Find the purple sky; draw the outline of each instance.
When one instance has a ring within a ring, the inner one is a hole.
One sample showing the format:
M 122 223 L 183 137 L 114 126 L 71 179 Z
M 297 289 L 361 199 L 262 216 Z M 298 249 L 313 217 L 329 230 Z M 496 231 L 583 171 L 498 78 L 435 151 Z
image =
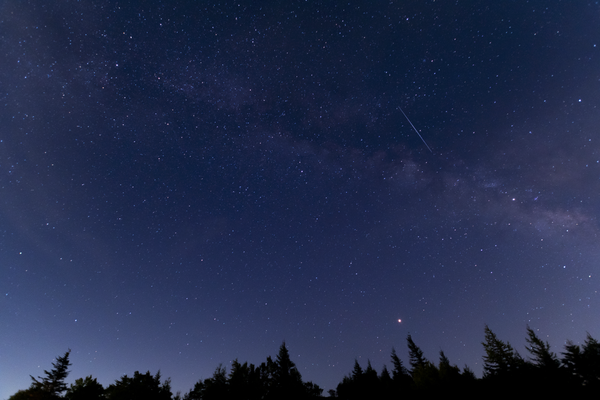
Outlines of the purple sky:
M 394 346 L 407 364 L 406 336 L 409 332 L 428 358 L 437 363 L 440 348 L 458 366 L 468 365 L 480 376 L 484 324 L 522 353 L 528 324 L 559 353 L 568 338 L 579 344 L 587 333 L 600 337 L 600 225 L 600 7 L 597 2 L 522 1 L 420 2 L 345 2 L 336 6 L 310 2 L 232 2 L 220 5 L 204 2 L 50 2 L 7 0 L 0 5 L 0 399 L 26 387 L 70 347 L 73 366 L 67 382 L 92 374 L 105 386 L 139 369 L 172 378 L 173 389 L 187 392 L 197 380 L 210 377 L 215 368 L 236 358 L 257 364 L 276 354 L 284 339 L 304 379 L 331 390 L 351 371 L 355 359 L 380 371 Z M 402 111 L 432 150 L 428 150 Z

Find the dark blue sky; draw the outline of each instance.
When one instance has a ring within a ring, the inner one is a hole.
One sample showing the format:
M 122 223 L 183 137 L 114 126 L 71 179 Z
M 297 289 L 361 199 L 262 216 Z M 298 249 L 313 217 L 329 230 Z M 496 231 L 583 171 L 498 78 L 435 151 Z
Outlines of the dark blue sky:
M 600 5 L 596 2 L 532 1 L 406 1 L 325 3 L 307 2 L 93 2 L 6 1 L 0 6 L 0 332 L 0 399 L 23 388 L 69 348 L 73 349 L 71 380 L 91 374 L 106 386 L 124 374 L 159 370 L 183 393 L 233 359 L 259 364 L 285 341 L 303 377 L 331 390 L 350 372 L 355 359 L 380 371 L 394 346 L 407 363 L 406 336 L 409 332 L 428 358 L 436 362 L 440 348 L 458 366 L 468 365 L 480 376 L 484 323 L 522 352 L 527 324 L 560 353 L 567 338 L 580 343 L 587 333 L 600 336 L 599 206 L 600 200 Z M 429 151 L 400 110 L 404 111 L 433 152 Z

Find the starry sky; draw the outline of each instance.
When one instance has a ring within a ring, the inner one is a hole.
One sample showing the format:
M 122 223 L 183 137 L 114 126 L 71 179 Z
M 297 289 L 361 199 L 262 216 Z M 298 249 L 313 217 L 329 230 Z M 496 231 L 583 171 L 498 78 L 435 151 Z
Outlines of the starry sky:
M 528 324 L 559 353 L 567 338 L 580 344 L 587 333 L 600 337 L 600 223 L 600 6 L 597 1 L 399 1 L 147 2 L 6 0 L 0 4 L 0 275 L 0 399 L 22 389 L 70 347 L 72 366 L 69 381 L 92 374 L 105 386 L 136 370 L 162 373 L 182 393 L 235 358 L 257 364 L 276 354 L 284 339 L 304 379 L 331 390 L 351 371 L 355 359 L 380 371 L 394 346 L 407 364 L 406 336 L 409 332 L 428 358 L 437 362 L 440 348 L 458 366 L 468 365 L 480 377 L 484 324 L 522 353 Z

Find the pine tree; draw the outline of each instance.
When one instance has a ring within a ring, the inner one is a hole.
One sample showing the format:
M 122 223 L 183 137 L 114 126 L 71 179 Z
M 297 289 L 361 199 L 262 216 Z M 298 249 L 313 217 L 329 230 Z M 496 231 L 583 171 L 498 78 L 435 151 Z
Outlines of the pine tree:
M 498 339 L 496 336 L 486 324 L 485 329 L 485 340 L 482 344 L 486 353 L 483 358 L 484 362 L 484 377 L 490 377 L 504 375 L 518 371 L 522 367 L 524 366 L 524 361 L 520 355 L 516 352 L 508 342 L 504 342 Z
M 465 366 L 461 374 L 462 381 L 466 383 L 471 383 L 477 380 L 475 374 L 471 368 L 466 365 Z
M 446 356 L 442 350 L 440 350 L 440 359 L 438 368 L 441 381 L 446 386 L 457 386 L 459 382 L 460 376 L 460 369 L 455 365 L 451 365 L 449 360 Z
M 396 353 L 395 348 L 392 348 L 391 359 L 393 367 L 392 374 L 392 387 L 389 392 L 388 396 L 396 398 L 402 396 L 407 396 L 410 392 L 413 381 L 411 376 Z
M 280 347 L 279 352 L 274 363 L 268 356 L 267 361 L 267 371 L 270 371 L 271 380 L 269 386 L 269 392 L 267 398 L 272 399 L 302 399 L 320 396 L 322 392 L 321 388 L 311 382 L 303 382 L 300 373 L 290 358 L 289 352 L 284 341 Z
M 400 359 L 397 355 L 395 348 L 392 348 L 391 357 L 394 368 L 392 372 L 392 374 L 393 380 L 398 382 L 402 380 L 406 377 L 408 376 L 408 372 Z
M 585 372 L 584 377 L 587 384 L 595 388 L 600 387 L 600 343 L 588 333 L 583 345 L 583 357 L 585 368 Z
M 360 365 L 357 360 L 356 358 L 355 361 L 352 374 L 351 376 L 353 380 L 357 381 L 361 379 L 363 374 L 363 371 Z
M 379 379 L 383 382 L 391 382 L 392 380 L 391 376 L 388 370 L 386 365 L 384 363 L 384 365 L 381 372 L 379 376 Z
M 408 346 L 409 350 L 409 362 L 411 366 L 411 374 L 414 374 L 419 367 L 423 368 L 425 365 L 427 360 L 426 360 L 422 351 L 414 342 L 410 334 L 407 337 Z
M 67 368 L 70 366 L 69 357 L 71 350 L 69 349 L 62 357 L 58 357 L 55 362 L 52 363 L 53 369 L 49 371 L 45 370 L 44 369 L 45 377 L 38 376 L 38 380 L 31 375 L 32 383 L 32 389 L 41 393 L 43 397 L 54 398 L 58 398 L 63 391 L 67 390 L 67 386 L 65 380 L 69 373 Z
M 586 339 L 581 347 L 574 344 L 570 341 L 568 341 L 563 354 L 562 364 L 568 372 L 569 376 L 574 383 L 585 386 L 590 389 L 600 387 L 600 343 L 588 333 Z
M 374 398 L 380 398 L 381 396 L 379 384 L 379 379 L 377 373 L 370 363 L 369 359 L 367 365 L 363 375 L 362 385 L 364 388 L 364 392 Z
M 543 342 L 528 325 L 527 328 L 527 335 L 526 341 L 528 345 L 526 349 L 532 356 L 531 358 L 533 363 L 538 367 L 544 370 L 554 370 L 559 369 L 560 363 L 555 353 L 550 352 L 550 346 L 548 342 Z

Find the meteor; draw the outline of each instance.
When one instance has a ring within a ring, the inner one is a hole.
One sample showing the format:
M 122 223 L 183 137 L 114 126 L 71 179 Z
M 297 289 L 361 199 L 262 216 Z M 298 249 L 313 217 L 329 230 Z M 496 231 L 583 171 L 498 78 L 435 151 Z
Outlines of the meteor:
M 431 153 L 433 153 L 432 149 L 430 148 L 421 135 L 412 123 L 408 117 L 404 112 L 400 106 L 398 106 L 398 107 L 407 120 L 413 128 L 417 134 L 420 138 Z

